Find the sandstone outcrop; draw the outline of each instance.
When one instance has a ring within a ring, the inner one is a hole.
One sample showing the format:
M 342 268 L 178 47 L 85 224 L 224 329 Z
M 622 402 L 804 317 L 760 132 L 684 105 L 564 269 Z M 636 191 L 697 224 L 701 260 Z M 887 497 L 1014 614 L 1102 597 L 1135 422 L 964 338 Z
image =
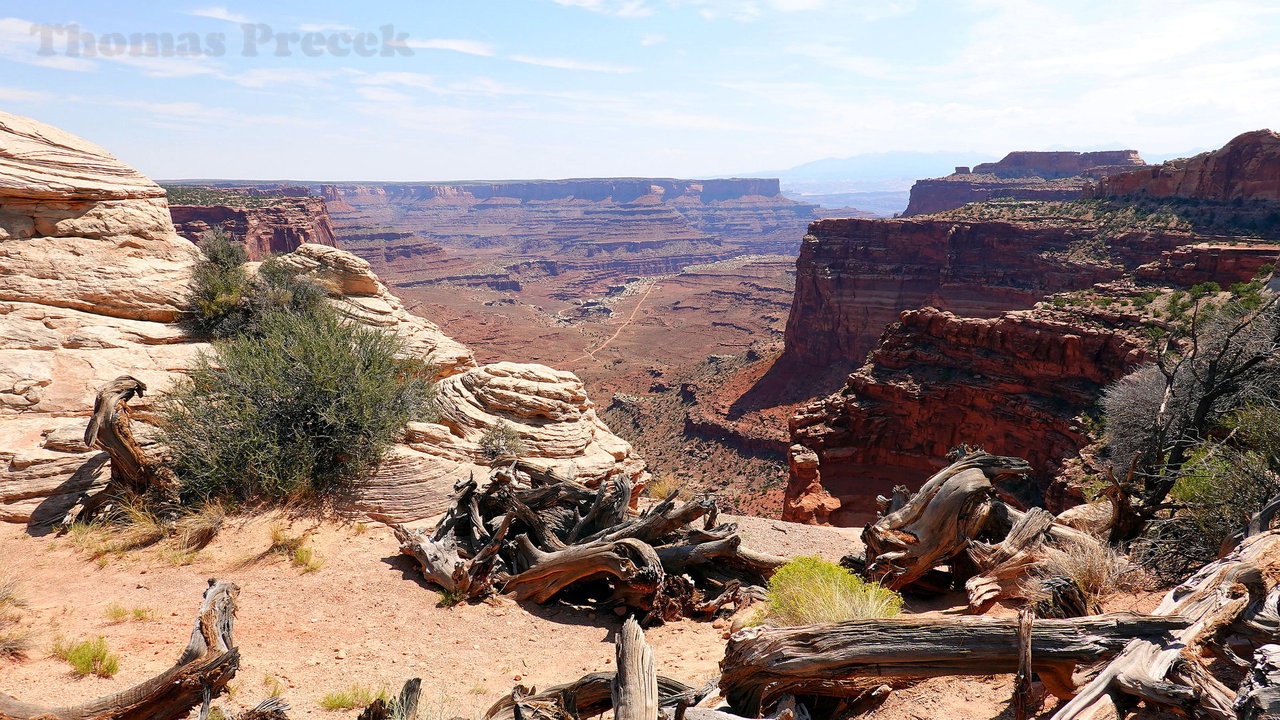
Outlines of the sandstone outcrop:
M 338 243 L 323 197 L 278 196 L 268 204 L 254 207 L 212 204 L 208 205 L 170 205 L 170 212 L 175 228 L 180 235 L 197 243 L 203 234 L 214 228 L 223 228 L 233 240 L 243 244 L 248 258 L 252 261 L 258 261 L 270 254 L 289 253 L 302 244 L 319 244 L 337 247 Z
M 105 454 L 85 448 L 81 439 L 97 387 L 121 374 L 133 375 L 148 385 L 148 396 L 133 403 L 141 420 L 149 419 L 149 401 L 165 390 L 207 345 L 188 337 L 177 322 L 185 309 L 190 275 L 200 254 L 194 245 L 174 232 L 162 189 L 94 145 L 32 120 L 0 113 L 0 370 L 0 521 L 53 523 L 80 494 L 101 485 L 109 475 Z M 302 244 L 280 261 L 318 280 L 340 312 L 362 323 L 401 335 L 408 351 L 431 362 L 441 379 L 441 424 L 412 423 L 377 475 L 358 487 L 359 504 L 406 521 L 427 517 L 448 500 L 454 479 L 488 469 L 480 465 L 477 439 L 501 419 L 519 430 L 529 451 L 520 466 L 530 472 L 577 477 L 586 483 L 623 473 L 641 488 L 647 475 L 642 460 L 599 421 L 576 376 L 541 366 L 503 363 L 478 368 L 470 351 L 427 320 L 409 313 L 379 280 L 367 261 L 327 245 Z
M 1100 181 L 1096 194 L 1101 197 L 1138 195 L 1158 199 L 1180 198 L 1222 203 L 1260 201 L 1280 201 L 1280 134 L 1267 130 L 1256 130 L 1239 135 L 1220 149 L 1181 159 L 1172 160 L 1156 166 L 1111 175 Z
M 931 307 L 902 313 L 899 322 L 889 327 L 864 366 L 850 375 L 842 391 L 805 405 L 791 421 L 793 469 L 783 510 L 788 517 L 820 520 L 814 505 L 838 525 L 856 524 L 874 518 L 876 494 L 889 495 L 895 483 L 915 487 L 943 464 L 946 453 L 961 442 L 983 446 L 990 452 L 1027 458 L 1040 485 L 1027 491 L 1045 491 L 1063 459 L 1073 457 L 1088 440 L 1076 415 L 1092 407 L 1102 387 L 1149 359 L 1141 333 L 1127 331 L 1124 318 L 1045 309 L 1011 312 L 987 319 L 960 317 Z M 831 510 L 826 493 L 838 499 L 838 509 Z
M 983 163 L 973 167 L 957 167 L 955 173 L 945 177 L 919 180 L 912 187 L 908 206 L 902 215 L 909 216 L 940 212 L 956 208 L 968 203 L 997 199 L 1009 199 L 1047 201 L 1066 201 L 1079 199 L 1087 192 L 1090 182 L 1110 174 L 1146 165 L 1138 153 L 1132 150 L 1091 152 L 1050 152 L 1014 151 L 996 163 Z

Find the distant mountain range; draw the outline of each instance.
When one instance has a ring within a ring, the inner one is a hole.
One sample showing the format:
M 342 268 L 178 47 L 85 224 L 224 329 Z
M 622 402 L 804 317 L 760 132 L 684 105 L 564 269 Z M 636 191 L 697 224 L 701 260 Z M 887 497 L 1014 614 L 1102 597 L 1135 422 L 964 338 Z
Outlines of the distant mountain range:
M 826 207 L 853 207 L 886 216 L 906 209 L 911 185 L 918 179 L 939 177 L 951 174 L 957 166 L 972 166 L 985 162 L 997 161 L 1004 156 L 972 151 L 918 152 L 912 151 L 891 151 L 878 153 L 866 153 L 844 158 L 824 158 L 783 170 L 742 173 L 738 177 L 775 177 L 780 179 L 783 194 L 795 200 L 814 203 Z M 1173 158 L 1190 156 L 1199 153 L 1202 149 L 1176 153 L 1140 153 L 1148 163 L 1156 164 Z M 1112 145 L 1080 148 L 1053 147 L 1049 150 L 1086 150 L 1122 149 L 1123 142 Z

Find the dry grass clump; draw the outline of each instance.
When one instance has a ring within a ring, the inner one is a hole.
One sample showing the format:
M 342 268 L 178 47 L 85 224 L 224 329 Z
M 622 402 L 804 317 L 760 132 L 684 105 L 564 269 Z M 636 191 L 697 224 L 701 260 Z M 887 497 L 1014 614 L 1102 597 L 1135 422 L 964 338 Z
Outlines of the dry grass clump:
M 104 616 L 113 624 L 123 623 L 131 620 L 137 622 L 143 622 L 153 620 L 155 616 L 154 612 L 151 608 L 143 607 L 137 607 L 130 609 L 118 603 L 111 603 L 104 611 Z
M 1034 574 L 1034 582 L 1054 577 L 1064 577 L 1074 582 L 1081 590 L 1087 603 L 1091 606 L 1099 606 L 1104 601 L 1120 592 L 1135 589 L 1143 584 L 1144 578 L 1140 568 L 1130 563 L 1127 558 L 1103 543 L 1081 544 L 1072 543 L 1061 547 L 1047 547 L 1044 561 L 1037 565 Z
M 678 499 L 687 500 L 691 498 L 693 494 L 688 490 L 687 485 L 669 472 L 660 476 L 651 478 L 644 488 L 645 493 L 648 497 L 660 500 L 664 500 L 674 494 Z
M 118 656 L 110 652 L 105 637 L 99 636 L 93 639 L 72 643 L 67 643 L 59 637 L 50 652 L 53 656 L 63 660 L 71 665 L 73 674 L 82 677 L 92 674 L 105 678 L 110 678 L 118 672 L 119 662 Z
M 101 566 L 107 564 L 110 556 L 119 557 L 130 551 L 164 544 L 160 551 L 160 556 L 174 564 L 188 564 L 196 552 L 209 544 L 221 529 L 226 515 L 225 507 L 216 502 L 206 503 L 186 510 L 176 518 L 166 521 L 137 501 L 124 503 L 111 513 L 87 523 L 75 523 L 66 527 L 65 532 L 72 545 L 85 552 Z
M 291 564 L 301 569 L 304 574 L 317 571 L 323 566 L 324 561 L 315 552 L 313 548 L 307 546 L 308 532 L 298 536 L 290 535 L 282 525 L 276 524 L 271 527 L 271 544 L 268 549 L 268 553 L 280 555 L 290 560 Z
M 363 708 L 378 699 L 390 703 L 390 697 L 388 691 L 385 687 L 376 689 L 360 685 L 353 685 L 345 690 L 328 693 L 321 698 L 319 703 L 322 708 L 329 711 Z
M 759 621 L 765 624 L 787 626 L 834 623 L 852 619 L 894 617 L 902 610 L 903 600 L 899 594 L 876 583 L 866 581 L 836 564 L 816 557 L 797 557 L 779 569 L 769 581 L 767 591 L 768 608 Z
M 18 583 L 16 578 L 9 575 L 2 575 L 0 579 L 0 660 L 22 658 L 30 647 L 30 632 L 19 628 L 18 624 L 20 619 L 17 609 L 26 606 L 25 602 L 18 593 Z

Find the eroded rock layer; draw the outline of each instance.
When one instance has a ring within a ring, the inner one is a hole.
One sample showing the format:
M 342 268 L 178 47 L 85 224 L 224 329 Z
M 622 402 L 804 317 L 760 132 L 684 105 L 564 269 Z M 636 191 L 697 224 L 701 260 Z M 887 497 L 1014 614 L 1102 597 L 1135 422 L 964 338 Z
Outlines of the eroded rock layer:
M 221 228 L 235 241 L 243 244 L 248 258 L 253 261 L 261 260 L 269 254 L 287 253 L 306 243 L 334 246 L 338 245 L 324 199 L 319 197 L 279 197 L 267 205 L 256 207 L 242 207 L 223 205 L 170 205 L 170 212 L 177 233 L 197 243 L 203 234 L 214 228 Z
M 955 173 L 945 177 L 919 180 L 912 187 L 908 206 L 903 215 L 908 216 L 935 213 L 957 208 L 967 203 L 998 199 L 1049 201 L 1067 201 L 1081 198 L 1087 191 L 1090 182 L 1110 174 L 1145 165 L 1138 153 L 1132 150 L 1091 152 L 1047 152 L 1015 151 L 996 163 L 983 163 L 973 167 L 957 167 Z
M 1219 202 L 1280 201 L 1280 134 L 1267 130 L 1256 130 L 1239 135 L 1220 149 L 1200 154 L 1190 158 L 1172 160 L 1156 166 L 1111 175 L 1100 182 L 1097 191 L 1099 197 L 1138 195 L 1162 199 L 1177 198 Z
M 1017 311 L 986 319 L 963 317 L 932 308 L 903 312 L 900 321 L 889 327 L 863 367 L 850 375 L 842 391 L 806 405 L 792 418 L 791 478 L 784 507 L 784 519 L 851 525 L 874 518 L 874 496 L 889 493 L 895 483 L 915 487 L 941 466 L 948 450 L 962 443 L 981 445 L 991 452 L 1026 457 L 1038 474 L 1042 490 L 1065 458 L 1071 457 L 1088 441 L 1077 415 L 1093 405 L 1101 389 L 1147 359 L 1145 339 L 1125 329 L 1137 323 L 1120 317 L 1051 310 Z
M 781 197 L 776 179 L 691 180 L 624 178 L 483 183 L 407 183 L 326 185 L 321 188 L 345 247 L 372 261 L 374 270 L 394 286 L 452 284 L 518 291 L 525 282 L 552 274 L 566 299 L 596 292 L 626 276 L 668 274 L 690 265 L 721 260 L 747 253 L 793 253 L 802 227 L 816 216 L 815 207 Z M 440 265 L 434 254 L 436 245 L 471 261 Z M 412 236 L 378 237 L 389 228 Z

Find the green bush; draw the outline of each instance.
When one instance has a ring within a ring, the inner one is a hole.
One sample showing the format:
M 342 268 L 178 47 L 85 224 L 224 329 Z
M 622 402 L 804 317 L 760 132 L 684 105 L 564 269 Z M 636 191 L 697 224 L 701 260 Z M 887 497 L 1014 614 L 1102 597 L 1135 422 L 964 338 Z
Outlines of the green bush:
M 105 637 L 99 636 L 94 639 L 68 644 L 60 639 L 55 642 L 52 654 L 70 664 L 74 673 L 82 677 L 92 674 L 105 678 L 113 677 L 118 670 L 119 657 L 109 651 Z
M 366 707 L 375 700 L 380 699 L 387 703 L 391 701 L 388 690 L 384 688 L 375 689 L 360 685 L 353 685 L 345 690 L 328 693 L 321 698 L 320 705 L 323 709 L 332 711 L 339 710 L 346 710 Z
M 797 557 L 780 568 L 768 582 L 767 593 L 768 608 L 763 621 L 769 624 L 785 626 L 831 623 L 860 618 L 894 617 L 900 613 L 903 601 L 900 595 L 873 582 L 867 582 L 840 566 L 816 557 Z
M 1221 291 L 1220 284 L 1214 281 L 1208 281 L 1194 285 L 1190 288 L 1189 293 L 1190 298 L 1194 301 L 1210 295 L 1215 294 Z
M 403 345 L 396 336 L 348 322 L 324 305 L 307 310 L 271 311 L 255 321 L 256 332 L 216 342 L 211 353 L 200 356 L 188 376 L 160 403 L 165 444 L 171 449 L 186 503 L 221 497 L 236 499 L 278 499 L 321 496 L 340 489 L 377 466 L 385 450 L 399 437 L 406 422 L 418 417 L 432 396 L 431 371 L 424 363 L 398 357 Z
M 518 458 L 525 453 L 525 446 L 518 432 L 505 421 L 499 421 L 499 423 L 486 432 L 479 442 L 481 452 L 488 461 L 492 463 Z
M 205 258 L 194 269 L 190 303 L 192 308 L 189 324 L 195 335 L 224 339 L 242 333 L 257 334 L 261 332 L 259 324 L 264 317 L 276 311 L 305 312 L 319 307 L 325 296 L 324 291 L 314 282 L 283 266 L 277 256 L 261 262 L 256 273 L 250 274 L 245 268 L 246 257 L 242 246 L 230 240 L 224 231 L 216 229 L 204 234 L 200 246 Z

